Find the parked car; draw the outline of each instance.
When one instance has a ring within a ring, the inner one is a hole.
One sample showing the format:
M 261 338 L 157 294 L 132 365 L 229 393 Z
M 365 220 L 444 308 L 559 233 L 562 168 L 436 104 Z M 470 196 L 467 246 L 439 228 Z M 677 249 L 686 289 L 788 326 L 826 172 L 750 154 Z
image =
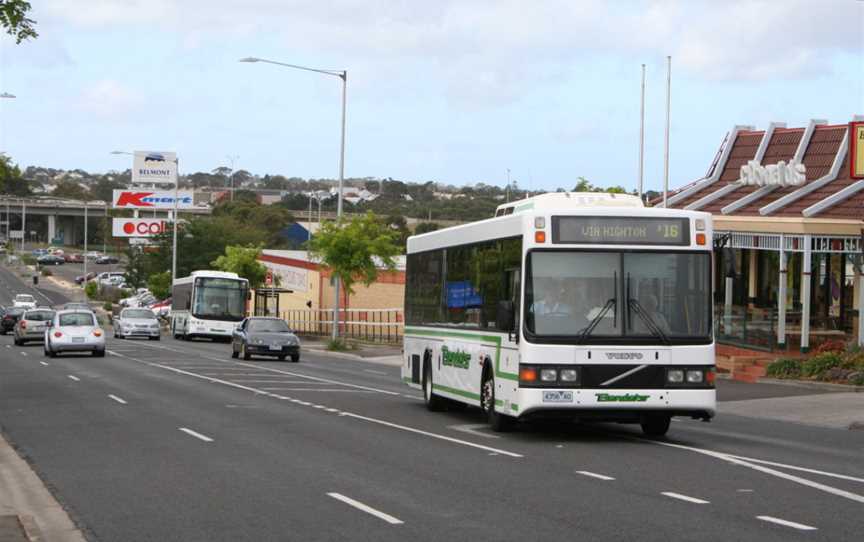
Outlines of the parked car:
M 90 251 L 86 253 L 85 252 L 84 256 L 88 261 L 92 261 L 97 259 L 103 255 L 97 251 Z
M 172 304 L 172 300 L 173 299 L 169 298 L 164 300 L 156 302 L 148 307 L 160 318 L 167 318 L 170 314 Z
M 105 357 L 105 334 L 98 324 L 95 314 L 91 311 L 71 310 L 72 311 L 62 310 L 56 313 L 49 328 L 45 330 L 44 349 L 45 356 L 54 357 L 61 353 L 72 352 L 90 352 L 95 357 Z
M 38 249 L 33 249 L 31 253 L 32 255 L 33 256 L 38 258 L 39 257 L 48 254 L 48 250 L 43 248 L 36 248 Z
M 13 300 L 13 306 L 18 308 L 29 309 L 35 309 L 37 305 L 34 296 L 27 294 L 17 294 Z
M 70 302 L 62 305 L 62 310 L 83 310 L 87 311 L 91 310 L 89 303 L 83 302 Z
M 25 311 L 18 320 L 14 328 L 14 343 L 19 346 L 28 341 L 44 341 L 45 332 L 54 316 L 54 311 L 46 308 L 40 308 L 38 309 Z
M 114 337 L 121 339 L 133 337 L 145 337 L 151 340 L 160 340 L 161 330 L 159 322 L 152 310 L 145 308 L 127 308 L 122 310 L 114 322 Z
M 61 265 L 65 263 L 65 259 L 61 256 L 50 254 L 39 256 L 36 261 L 41 265 Z
M 121 299 L 118 304 L 124 307 L 135 307 L 140 306 L 139 302 L 141 298 L 147 295 L 151 295 L 147 288 L 138 288 L 135 294 L 129 297 Z
M 94 279 L 98 275 L 94 272 L 89 272 L 85 275 L 80 275 L 75 277 L 75 280 L 76 284 L 82 284 L 89 281 Z
M 234 332 L 232 338 L 232 357 L 236 358 L 241 357 L 245 360 L 249 360 L 253 355 L 273 357 L 283 360 L 290 356 L 292 362 L 297 363 L 300 359 L 300 341 L 284 320 L 270 317 L 252 317 L 244 319 Z
M 9 332 L 14 330 L 14 327 L 20 317 L 25 311 L 27 309 L 16 307 L 9 307 L 4 310 L 2 318 L 0 318 L 0 334 L 5 335 Z
M 83 263 L 84 259 L 83 255 L 79 253 L 72 254 L 65 254 L 64 256 L 66 263 Z
M 116 257 L 107 255 L 99 257 L 95 261 L 95 263 L 100 265 L 109 264 L 118 264 L 120 260 Z
M 52 247 L 48 249 L 48 254 L 50 254 L 60 256 L 64 256 L 64 250 L 58 247 Z
M 97 280 L 100 286 L 117 286 L 121 285 L 124 281 L 125 273 L 121 272 L 103 272 L 98 274 Z

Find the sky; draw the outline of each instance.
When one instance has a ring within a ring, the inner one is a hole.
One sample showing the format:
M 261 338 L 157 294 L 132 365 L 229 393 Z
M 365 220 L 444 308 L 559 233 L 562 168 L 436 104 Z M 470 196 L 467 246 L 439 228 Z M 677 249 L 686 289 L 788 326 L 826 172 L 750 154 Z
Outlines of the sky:
M 672 57 L 670 188 L 703 177 L 727 131 L 737 124 L 764 128 L 773 120 L 803 127 L 812 117 L 843 124 L 864 111 L 864 3 L 860 0 L 665 1 L 519 0 L 107 0 L 31 0 L 40 38 L 17 46 L 9 36 L 0 37 L 0 89 L 17 97 L 0 100 L 0 149 L 22 166 L 33 165 L 98 172 L 130 168 L 132 157 L 111 155 L 112 150 L 177 151 L 182 174 L 231 164 L 254 173 L 331 179 L 338 176 L 341 84 L 339 78 L 238 59 L 251 56 L 319 68 L 348 71 L 346 177 L 373 177 L 463 185 L 481 182 L 504 186 L 509 176 L 525 189 L 572 188 L 581 176 L 596 185 L 634 188 L 638 181 L 639 123 L 641 65 L 646 64 L 645 189 L 662 189 L 667 55 Z

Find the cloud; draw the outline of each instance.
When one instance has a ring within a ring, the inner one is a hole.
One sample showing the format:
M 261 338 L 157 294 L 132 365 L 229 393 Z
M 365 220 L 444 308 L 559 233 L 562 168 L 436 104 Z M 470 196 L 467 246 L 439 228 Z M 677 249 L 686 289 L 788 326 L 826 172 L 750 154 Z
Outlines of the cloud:
M 79 110 L 105 120 L 116 120 L 124 118 L 138 111 L 143 103 L 142 97 L 136 92 L 114 80 L 102 80 L 83 90 L 77 101 L 77 106 Z

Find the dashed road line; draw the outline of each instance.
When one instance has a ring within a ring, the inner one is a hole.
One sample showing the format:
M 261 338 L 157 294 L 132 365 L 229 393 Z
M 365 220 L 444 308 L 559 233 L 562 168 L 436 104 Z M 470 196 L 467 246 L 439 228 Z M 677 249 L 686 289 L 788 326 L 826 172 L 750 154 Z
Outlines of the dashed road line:
M 127 401 L 115 395 L 109 393 L 108 397 L 117 402 L 121 404 L 126 405 Z
M 187 428 L 183 427 L 179 427 L 178 429 L 183 432 L 193 437 L 206 442 L 214 442 L 214 439 L 202 434 Z
M 49 366 L 49 363 L 42 361 L 39 362 L 39 363 L 44 366 Z
M 662 495 L 675 499 L 697 504 L 710 504 L 710 501 L 705 500 L 677 493 L 671 492 L 661 492 Z
M 28 355 L 27 353 L 22 351 L 22 352 L 19 353 L 23 356 L 27 356 Z
M 616 478 L 612 477 L 592 472 L 588 471 L 576 471 L 576 473 L 589 477 L 605 481 L 614 481 Z
M 334 492 L 327 493 L 327 495 L 348 505 L 381 519 L 392 525 L 396 525 L 403 524 L 404 522 L 395 517 L 378 510 L 356 500 Z
M 310 392 L 345 393 L 376 393 L 369 390 L 361 390 L 337 388 L 277 388 L 263 387 L 260 389 L 267 391 L 295 391 Z
M 488 425 L 484 424 L 462 424 L 460 425 L 453 425 L 447 426 L 451 429 L 477 436 L 488 438 L 499 439 L 500 436 L 485 432 L 484 429 L 488 429 Z
M 77 377 L 73 375 L 67 375 L 69 379 L 73 380 L 74 381 L 79 381 L 81 380 Z
M 386 372 L 368 369 L 364 369 L 363 371 L 369 373 L 378 375 L 382 375 L 387 376 L 387 374 Z
M 793 528 L 798 530 L 809 531 L 817 530 L 819 528 L 778 518 L 770 516 L 757 516 L 757 519 L 771 523 L 784 526 Z

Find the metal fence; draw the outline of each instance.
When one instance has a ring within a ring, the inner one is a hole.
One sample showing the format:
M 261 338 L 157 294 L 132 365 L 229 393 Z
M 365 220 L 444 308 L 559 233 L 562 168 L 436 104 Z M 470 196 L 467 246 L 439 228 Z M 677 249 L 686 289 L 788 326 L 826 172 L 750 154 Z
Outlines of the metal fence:
M 401 343 L 404 329 L 403 309 L 341 309 L 339 316 L 339 333 L 341 337 L 379 343 Z M 333 311 L 325 309 L 318 310 L 296 309 L 280 311 L 280 317 L 287 322 L 292 329 L 300 335 L 329 337 L 333 333 Z

